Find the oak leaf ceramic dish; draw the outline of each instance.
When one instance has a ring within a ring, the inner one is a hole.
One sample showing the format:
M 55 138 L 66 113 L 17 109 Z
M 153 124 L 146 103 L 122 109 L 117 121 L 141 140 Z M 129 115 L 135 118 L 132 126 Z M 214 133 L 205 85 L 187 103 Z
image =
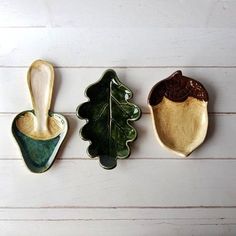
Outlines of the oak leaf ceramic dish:
M 27 166 L 32 172 L 39 173 L 43 172 L 50 168 L 63 141 L 68 130 L 68 125 L 66 119 L 61 115 L 56 113 L 50 112 L 50 108 L 54 79 L 54 70 L 52 65 L 45 61 L 37 60 L 30 67 L 27 74 L 27 80 L 33 106 L 33 110 L 23 111 L 14 118 L 12 125 L 12 132 L 18 144 L 25 162 Z
M 119 80 L 114 70 L 107 70 L 98 82 L 88 87 L 86 91 L 86 94 L 90 101 L 84 103 L 77 108 L 77 114 L 79 118 L 88 120 L 87 122 L 81 130 L 81 135 L 84 140 L 88 140 L 91 142 L 88 148 L 88 152 L 91 157 L 99 157 L 101 166 L 106 169 L 111 169 L 117 166 L 117 159 L 122 159 L 127 158 L 130 154 L 130 149 L 128 144 L 136 139 L 137 133 L 135 129 L 130 124 L 130 122 L 138 120 L 141 115 L 141 111 L 139 107 L 128 101 L 132 96 L 132 92 L 123 84 Z
M 187 156 L 203 142 L 207 133 L 208 123 L 208 114 L 207 110 L 208 98 L 208 93 L 201 83 L 193 79 L 183 76 L 181 71 L 177 71 L 169 77 L 157 83 L 152 89 L 149 95 L 148 101 L 152 116 L 155 131 L 157 138 L 161 145 L 171 150 L 175 153 L 181 156 Z

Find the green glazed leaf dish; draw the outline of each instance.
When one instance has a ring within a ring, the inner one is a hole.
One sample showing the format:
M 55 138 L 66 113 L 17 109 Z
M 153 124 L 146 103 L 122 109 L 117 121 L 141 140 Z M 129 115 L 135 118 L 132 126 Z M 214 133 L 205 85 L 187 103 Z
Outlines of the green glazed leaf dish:
M 52 165 L 55 159 L 59 149 L 68 131 L 68 124 L 66 119 L 61 115 L 56 113 L 50 112 L 50 108 L 54 79 L 54 71 L 52 65 L 45 61 L 37 60 L 30 67 L 27 75 L 27 79 L 33 106 L 33 110 L 23 111 L 14 118 L 12 125 L 12 132 L 17 142 L 24 160 L 29 170 L 35 173 L 42 173 L 49 169 Z
M 77 116 L 82 119 L 86 119 L 87 123 L 83 127 L 80 132 L 83 139 L 91 142 L 88 148 L 88 153 L 92 158 L 99 157 L 101 166 L 106 169 L 112 169 L 116 167 L 117 163 L 117 159 L 124 159 L 130 156 L 130 148 L 128 144 L 136 139 L 137 135 L 137 131 L 128 123 L 138 120 L 141 115 L 141 109 L 136 105 L 127 101 L 132 98 L 132 92 L 123 84 L 119 80 L 114 70 L 109 69 L 104 73 L 102 77 L 97 83 L 93 84 L 86 89 L 86 94 L 89 99 L 89 101 L 82 104 L 77 108 Z

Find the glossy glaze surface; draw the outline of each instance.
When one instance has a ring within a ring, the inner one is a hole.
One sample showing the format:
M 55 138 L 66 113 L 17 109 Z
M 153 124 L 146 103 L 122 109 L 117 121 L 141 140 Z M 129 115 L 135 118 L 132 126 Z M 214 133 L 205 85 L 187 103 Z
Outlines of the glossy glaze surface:
M 162 101 L 163 97 L 165 97 L 172 101 L 177 102 L 184 102 L 188 97 L 192 97 L 197 99 L 201 101 L 205 101 L 207 102 L 209 100 L 207 91 L 204 87 L 200 82 L 182 75 L 182 71 L 177 71 L 167 78 L 157 83 L 152 89 L 149 95 L 148 101 L 151 106 L 155 106 L 156 105 Z
M 50 108 L 52 96 L 54 80 L 54 70 L 51 64 L 42 60 L 38 60 L 33 62 L 28 71 L 27 76 L 27 80 L 33 106 L 33 110 L 21 112 L 14 118 L 12 126 L 12 132 L 18 144 L 27 167 L 34 173 L 41 173 L 47 170 L 52 165 L 61 144 L 64 139 L 68 129 L 68 125 L 66 119 L 61 115 L 50 112 Z
M 54 113 L 50 114 L 50 117 L 57 119 L 61 124 L 62 130 L 60 130 L 60 133 L 53 137 L 46 140 L 35 139 L 25 134 L 19 130 L 17 126 L 17 122 L 20 118 L 26 114 L 33 113 L 33 111 L 25 111 L 16 116 L 13 122 L 12 127 L 12 132 L 18 144 L 24 160 L 27 166 L 32 172 L 39 173 L 45 172 L 49 168 L 50 168 L 54 161 L 57 153 L 65 137 L 68 128 L 66 119 L 61 115 Z
M 208 101 L 208 94 L 205 88 L 197 81 L 182 75 L 181 71 L 177 71 L 168 78 L 157 83 L 150 92 L 149 99 L 149 104 L 152 116 L 155 131 L 157 138 L 161 145 L 171 150 L 181 156 L 187 156 L 203 142 L 207 133 L 208 121 L 207 105 Z
M 141 117 L 141 109 L 136 105 L 128 101 L 132 96 L 132 92 L 124 85 L 120 82 L 114 70 L 107 70 L 99 81 L 87 88 L 86 94 L 89 99 L 89 101 L 79 106 L 77 110 L 77 115 L 83 119 L 87 119 L 87 123 L 81 130 L 81 135 L 83 139 L 90 140 L 91 144 L 88 148 L 88 152 L 91 157 L 99 157 L 101 166 L 109 170 L 117 166 L 117 159 L 127 158 L 130 154 L 130 148 L 128 144 L 136 139 L 137 135 L 137 131 L 130 125 L 129 121 L 135 121 Z

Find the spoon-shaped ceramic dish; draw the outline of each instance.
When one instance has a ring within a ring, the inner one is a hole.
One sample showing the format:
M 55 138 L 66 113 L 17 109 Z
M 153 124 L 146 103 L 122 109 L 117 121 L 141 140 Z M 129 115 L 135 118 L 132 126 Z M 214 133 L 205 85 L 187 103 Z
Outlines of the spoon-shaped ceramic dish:
M 171 150 L 178 155 L 186 157 L 204 141 L 207 132 L 208 124 L 208 114 L 207 110 L 208 98 L 208 93 L 201 83 L 188 77 L 183 76 L 181 71 L 177 71 L 168 78 L 161 81 L 153 87 L 149 95 L 148 101 L 152 116 L 155 131 L 157 135 L 157 138 L 161 145 Z
M 54 80 L 54 70 L 52 65 L 45 61 L 37 60 L 30 67 L 27 74 L 27 80 L 33 106 L 33 110 L 23 111 L 14 118 L 12 126 L 12 132 L 18 144 L 25 162 L 27 166 L 32 172 L 39 173 L 43 172 L 50 168 L 63 141 L 68 130 L 68 124 L 66 119 L 62 115 L 50 112 L 50 108 L 53 88 Z
M 99 157 L 101 166 L 106 169 L 111 169 L 117 166 L 117 159 L 122 159 L 127 158 L 130 154 L 130 149 L 128 144 L 136 139 L 137 133 L 135 129 L 129 123 L 139 119 L 141 115 L 141 111 L 139 107 L 128 100 L 132 98 L 132 92 L 123 84 L 119 80 L 114 70 L 107 70 L 98 82 L 88 87 L 86 91 L 89 101 L 84 103 L 77 108 L 77 114 L 79 118 L 88 120 L 86 124 L 81 130 L 81 135 L 84 140 L 90 140 L 91 143 L 88 149 L 88 152 L 91 157 Z

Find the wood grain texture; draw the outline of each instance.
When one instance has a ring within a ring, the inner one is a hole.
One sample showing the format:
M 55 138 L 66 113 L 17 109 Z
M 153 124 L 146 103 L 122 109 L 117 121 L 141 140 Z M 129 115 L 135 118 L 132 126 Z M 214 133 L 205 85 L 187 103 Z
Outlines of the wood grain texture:
M 226 161 L 222 160 L 215 161 L 205 160 L 188 161 L 168 160 L 134 160 L 131 159 L 119 161 L 119 166 L 112 171 L 103 170 L 94 160 L 58 160 L 52 167 L 50 171 L 40 175 L 36 175 L 29 172 L 25 167 L 23 161 L 19 160 L 0 160 L 1 169 L 0 172 L 0 184 L 4 190 L 0 192 L 0 207 L 80 207 L 186 207 L 236 207 L 236 200 L 234 197 L 236 193 L 235 185 L 236 177 L 236 160 L 230 160 Z
M 106 68 L 55 68 L 55 81 L 52 105 L 52 110 L 56 112 L 75 112 L 77 106 L 86 101 L 85 90 L 90 84 L 96 82 L 102 75 Z M 210 98 L 208 106 L 209 112 L 236 112 L 236 98 L 235 87 L 233 86 L 236 76 L 236 68 L 182 68 L 182 72 L 187 76 L 197 79 L 204 85 L 208 92 Z M 27 68 L 0 68 L 0 93 L 2 97 L 6 97 L 9 99 L 0 99 L 0 112 L 20 112 L 24 110 L 32 108 L 30 97 L 28 90 L 26 79 Z M 147 103 L 147 97 L 152 87 L 159 81 L 168 77 L 173 72 L 180 68 L 115 68 L 116 71 L 121 81 L 129 87 L 133 92 L 133 102 L 140 106 L 144 113 L 150 112 Z M 17 92 L 14 91 L 16 87 Z
M 236 232 L 236 196 L 235 187 L 236 151 L 235 147 L 236 119 L 235 111 L 236 97 L 235 88 L 236 66 L 235 45 L 236 31 L 236 1 L 230 0 L 175 0 L 158 1 L 154 0 L 78 1 L 52 0 L 48 1 L 38 0 L 32 1 L 2 0 L 0 6 L 0 126 L 1 133 L 0 150 L 0 227 L 2 236 L 73 235 L 123 235 L 206 236 L 234 236 Z M 135 125 L 139 133 L 139 137 L 133 145 L 131 159 L 120 161 L 116 169 L 110 172 L 100 168 L 97 160 L 92 160 L 87 157 L 86 150 L 88 143 L 81 140 L 79 130 L 84 123 L 75 117 L 75 107 L 88 99 L 84 95 L 84 89 L 90 84 L 98 80 L 106 68 L 113 67 L 117 72 L 119 77 L 134 93 L 133 101 L 140 106 L 145 114 Z M 147 96 L 152 86 L 178 69 L 182 70 L 185 75 L 198 80 L 205 86 L 209 93 L 209 132 L 205 143 L 201 146 L 187 159 L 179 158 L 161 148 L 155 138 L 147 105 Z M 18 112 L 32 108 L 26 81 L 27 67 L 38 58 L 48 60 L 56 66 L 56 79 L 52 109 L 56 112 L 62 112 L 69 120 L 71 130 L 55 164 L 50 171 L 42 175 L 34 175 L 26 169 L 10 131 L 12 119 Z
M 0 44 L 4 46 L 0 56 L 0 66 L 27 66 L 38 57 L 54 63 L 58 66 L 68 66 L 72 67 L 79 66 L 103 66 L 107 67 L 118 66 L 212 66 L 235 66 L 236 56 L 233 52 L 236 50 L 235 39 L 236 29 L 232 28 L 223 29 L 219 28 L 137 28 L 112 28 L 98 27 L 93 29 L 83 27 L 79 28 L 1 28 Z M 221 39 L 223 34 L 224 40 Z
M 206 140 L 198 149 L 194 151 L 186 161 L 191 161 L 197 159 L 209 159 L 213 160 L 218 159 L 236 159 L 236 151 L 234 138 L 232 138 L 232 134 L 236 133 L 236 115 L 220 114 L 222 115 L 209 115 L 209 128 Z M 138 138 L 131 146 L 131 159 L 166 159 L 164 158 L 176 159 L 180 161 L 186 160 L 177 156 L 162 148 L 158 143 L 155 136 L 152 125 L 151 116 L 145 113 L 139 121 L 135 122 L 134 126 L 137 130 L 138 134 Z M 80 137 L 79 131 L 86 122 L 78 119 L 75 115 L 66 115 L 70 126 L 69 133 L 62 148 L 59 152 L 58 159 L 76 159 L 81 158 L 90 160 L 86 150 L 90 142 L 83 141 Z M 0 159 L 21 159 L 20 153 L 11 132 L 11 123 L 15 115 L 15 114 L 7 115 L 9 114 L 0 115 L 0 129 L 7 137 L 0 142 Z M 98 161 L 94 161 L 96 166 Z
M 93 28 L 100 27 L 108 27 L 112 28 L 121 27 L 125 28 L 134 27 L 179 27 L 216 27 L 227 28 L 236 26 L 235 13 L 236 3 L 232 0 L 221 1 L 213 0 L 201 0 L 197 1 L 191 0 L 183 0 L 179 1 L 169 0 L 163 1 L 147 0 L 133 0 L 129 1 L 121 0 L 114 1 L 104 0 L 97 2 L 89 0 L 85 2 L 74 0 L 67 2 L 64 0 L 55 0 L 45 1 L 35 0 L 34 2 L 27 0 L 22 0 L 20 3 L 16 0 L 2 0 L 0 7 L 1 14 L 0 17 L 0 27 L 27 27 L 31 26 L 38 27 L 89 27 Z
M 167 221 L 160 221 L 156 220 L 152 221 L 146 221 L 142 220 L 138 221 L 127 220 L 115 221 L 109 220 L 111 221 L 85 221 L 81 222 L 71 221 L 64 221 L 56 222 L 52 221 L 40 222 L 31 221 L 15 222 L 0 222 L 1 232 L 6 235 L 15 235 L 16 230 L 18 236 L 29 236 L 33 235 L 38 236 L 44 235 L 47 236 L 56 235 L 60 236 L 71 235 L 71 236 L 84 235 L 85 231 L 87 236 L 97 235 L 98 236 L 111 236 L 109 235 L 120 236 L 121 231 L 123 236 L 136 236 L 137 234 L 141 236 L 146 236 L 148 231 L 148 235 L 161 235 L 190 236 L 188 235 L 197 236 L 205 236 L 206 234 L 209 236 L 233 236 L 236 229 L 235 224 L 221 224 L 209 222 L 201 224 L 201 222 L 195 224 L 193 223 L 182 223 Z

